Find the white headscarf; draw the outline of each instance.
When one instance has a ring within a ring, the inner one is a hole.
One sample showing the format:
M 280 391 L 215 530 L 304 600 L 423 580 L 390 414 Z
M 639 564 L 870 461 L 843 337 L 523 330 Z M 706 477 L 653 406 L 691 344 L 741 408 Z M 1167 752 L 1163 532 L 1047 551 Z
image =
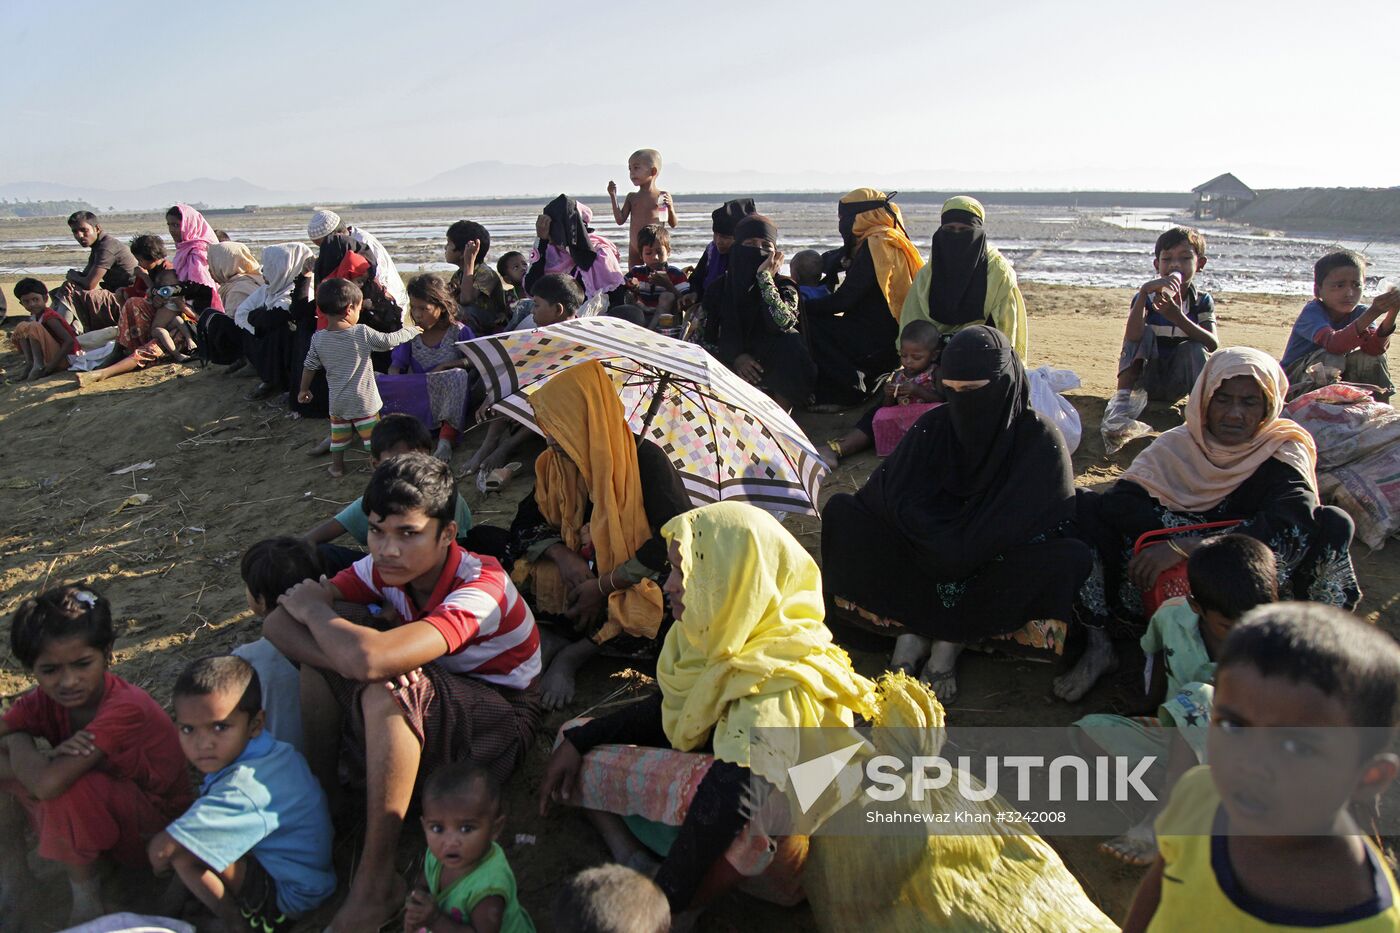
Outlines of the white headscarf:
M 375 266 L 375 280 L 389 295 L 402 310 L 407 311 L 409 301 L 405 286 L 392 258 L 381 242 L 372 234 L 360 228 L 351 226 L 347 231 L 351 239 L 368 247 L 372 255 Z
M 239 326 L 251 333 L 255 330 L 248 321 L 249 313 L 260 308 L 289 308 L 292 300 L 292 289 L 305 264 L 313 255 L 311 248 L 303 243 L 292 242 L 265 247 L 262 254 L 262 271 L 267 283 L 261 286 L 239 305 L 235 312 L 234 319 Z

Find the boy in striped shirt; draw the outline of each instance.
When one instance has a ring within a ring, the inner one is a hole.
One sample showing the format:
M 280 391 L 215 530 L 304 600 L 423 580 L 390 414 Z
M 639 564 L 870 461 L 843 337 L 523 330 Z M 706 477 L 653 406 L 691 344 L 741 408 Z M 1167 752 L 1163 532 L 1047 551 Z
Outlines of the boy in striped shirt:
M 456 484 L 447 465 L 423 453 L 410 453 L 389 459 L 377 468 L 362 499 L 369 522 L 369 555 L 328 581 L 305 581 L 283 595 L 264 623 L 264 635 L 301 667 L 306 757 L 334 800 L 339 795 L 338 767 L 357 779 L 362 769 L 367 801 L 365 842 L 351 890 L 330 929 L 374 928 L 392 918 L 407 895 L 393 865 L 400 831 L 419 776 L 447 762 L 470 758 L 504 782 L 524 754 L 539 724 L 540 644 L 532 613 L 496 559 L 464 551 L 455 541 Z M 351 740 L 341 749 L 342 727 L 348 722 Z M 364 615 L 363 624 L 345 617 Z

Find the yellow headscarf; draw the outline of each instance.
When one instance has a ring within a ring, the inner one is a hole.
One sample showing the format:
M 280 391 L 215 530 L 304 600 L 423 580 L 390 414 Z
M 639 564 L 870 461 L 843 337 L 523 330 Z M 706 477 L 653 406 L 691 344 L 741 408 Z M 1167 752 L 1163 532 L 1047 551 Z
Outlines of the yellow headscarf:
M 261 266 L 246 245 L 232 241 L 209 245 L 207 253 L 211 274 L 219 284 L 226 283 L 238 275 L 257 275 L 261 273 Z
M 902 214 L 898 206 L 890 202 L 888 211 L 882 208 L 865 211 L 855 216 L 852 231 L 858 242 L 868 243 L 874 263 L 877 281 L 886 298 L 891 314 L 898 320 L 914 276 L 924 265 L 921 255 L 904 231 Z M 887 199 L 886 193 L 872 188 L 857 188 L 840 199 L 842 204 Z
M 988 243 L 986 250 L 988 267 L 984 320 L 951 327 L 932 319 L 929 306 L 931 266 L 922 266 L 909 290 L 899 312 L 900 330 L 915 320 L 928 320 L 947 336 L 964 327 L 984 323 L 988 320 L 1009 339 L 1023 364 L 1029 366 L 1029 339 L 1026 306 L 1013 268 L 1008 260 Z M 967 196 L 956 196 L 945 201 L 940 213 L 957 210 L 970 213 L 985 221 L 985 208 L 977 199 Z
M 770 514 L 745 504 L 723 502 L 688 512 L 671 519 L 661 531 L 678 548 L 684 587 L 681 614 L 665 638 L 656 670 L 663 696 L 662 720 L 666 736 L 682 752 L 700 747 L 712 735 L 715 758 L 749 768 L 781 789 L 787 785 L 787 767 L 862 740 L 851 730 L 854 712 L 868 715 L 875 685 L 854 671 L 847 653 L 835 644 L 825 624 L 821 577 L 815 562 Z M 753 743 L 750 732 L 758 727 L 787 727 L 777 739 L 772 732 Z
M 1316 493 L 1316 443 L 1309 432 L 1292 420 L 1281 416 L 1289 383 L 1281 365 L 1270 355 L 1251 347 L 1229 347 L 1212 353 L 1185 403 L 1185 423 L 1164 433 L 1137 457 L 1121 477 L 1143 487 L 1166 508 L 1180 512 L 1205 512 L 1215 507 L 1271 458 L 1278 458 L 1296 469 Z M 1206 429 L 1206 411 L 1215 392 L 1225 380 L 1242 376 L 1251 377 L 1262 389 L 1267 413 L 1253 436 L 1243 443 L 1231 446 L 1220 443 Z
M 538 425 L 568 456 L 563 458 L 549 448 L 536 459 L 535 499 L 545 519 L 560 529 L 561 539 L 570 550 L 578 551 L 582 546 L 585 508 L 591 500 L 593 508 L 588 524 L 599 570 L 605 574 L 633 557 L 641 546 L 652 537 L 645 510 L 634 434 L 630 431 L 614 384 L 600 363 L 592 361 L 573 366 L 542 384 L 529 398 Z M 594 637 L 599 643 L 621 632 L 649 638 L 656 635 L 664 612 L 661 589 L 649 579 L 609 595 L 607 621 Z

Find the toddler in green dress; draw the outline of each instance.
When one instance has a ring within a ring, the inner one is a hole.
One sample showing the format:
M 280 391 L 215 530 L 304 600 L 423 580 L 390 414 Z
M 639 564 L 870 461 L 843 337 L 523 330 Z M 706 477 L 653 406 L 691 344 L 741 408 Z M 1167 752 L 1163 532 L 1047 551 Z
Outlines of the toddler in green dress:
M 404 933 L 455 933 L 468 929 L 484 933 L 534 933 L 534 924 L 519 903 L 514 875 L 497 840 L 505 822 L 500 788 L 483 768 L 467 760 L 438 769 L 426 780 L 422 793 L 422 824 L 428 847 L 422 870 L 405 904 Z

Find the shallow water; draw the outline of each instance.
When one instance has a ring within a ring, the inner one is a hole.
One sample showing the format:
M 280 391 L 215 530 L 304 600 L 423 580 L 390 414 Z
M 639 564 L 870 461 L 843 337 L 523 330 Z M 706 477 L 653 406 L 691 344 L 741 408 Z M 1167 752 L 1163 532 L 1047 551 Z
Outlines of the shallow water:
M 1152 245 L 1158 233 L 1182 219 L 1169 210 L 1086 210 L 997 206 L 990 209 L 988 239 L 1011 260 L 1020 278 L 1029 281 L 1096 287 L 1134 287 L 1152 276 Z M 1197 281 L 1207 290 L 1310 295 L 1312 262 L 1338 245 L 1363 251 L 1371 260 L 1369 282 L 1400 276 L 1400 243 L 1339 241 L 1299 236 L 1259 235 L 1240 228 L 1205 225 L 1210 259 Z M 536 211 L 518 205 L 471 208 L 436 208 L 343 212 L 349 222 L 360 224 L 380 238 L 405 271 L 449 271 L 441 256 L 445 228 L 463 215 L 484 223 L 492 233 L 492 258 L 510 249 L 529 252 Z M 0 225 L 0 274 L 58 275 L 85 260 L 59 220 L 50 224 Z M 829 249 L 839 244 L 834 199 L 758 205 L 780 228 L 780 247 L 789 258 L 802 248 Z M 237 239 L 256 247 L 305 238 L 303 215 L 280 211 L 210 218 Z M 681 202 L 679 227 L 672 231 L 672 263 L 683 266 L 695 263 L 711 237 L 709 212 Z M 937 205 L 913 204 L 903 207 L 907 229 L 924 252 L 937 222 Z M 107 230 L 122 238 L 164 229 L 159 217 L 126 215 L 111 218 Z M 612 224 L 601 199 L 594 203 L 596 230 L 625 248 L 626 230 Z

